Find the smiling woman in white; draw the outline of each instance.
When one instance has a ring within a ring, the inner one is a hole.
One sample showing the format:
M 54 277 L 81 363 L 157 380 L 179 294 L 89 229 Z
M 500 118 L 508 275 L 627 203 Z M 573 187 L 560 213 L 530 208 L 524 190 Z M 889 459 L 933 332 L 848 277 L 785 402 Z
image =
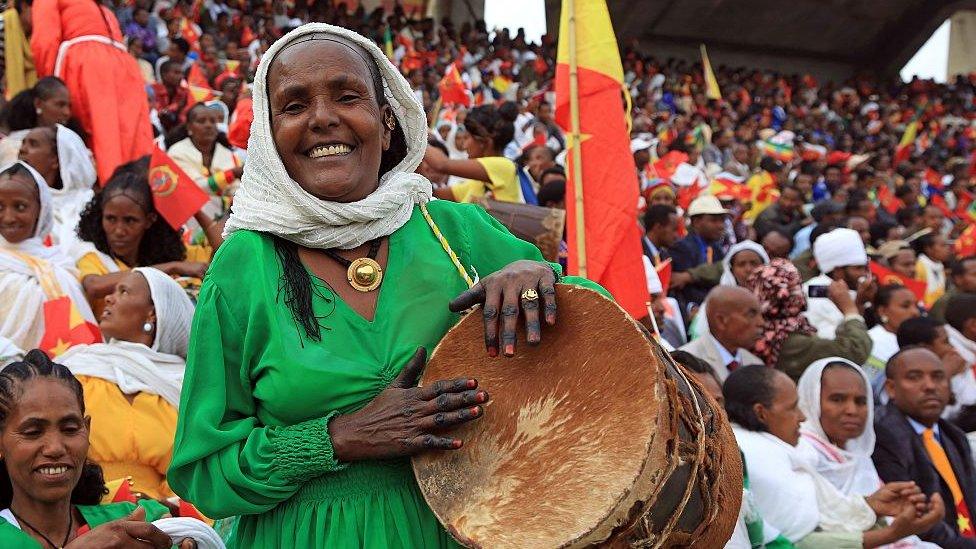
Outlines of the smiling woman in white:
M 109 480 L 131 475 L 135 490 L 156 498 L 173 496 L 164 477 L 171 458 L 191 321 L 194 308 L 182 288 L 169 276 L 154 268 L 137 268 L 124 276 L 106 302 L 100 325 L 108 343 L 76 346 L 57 359 L 77 376 L 84 389 L 92 425 L 90 457 L 102 466 Z

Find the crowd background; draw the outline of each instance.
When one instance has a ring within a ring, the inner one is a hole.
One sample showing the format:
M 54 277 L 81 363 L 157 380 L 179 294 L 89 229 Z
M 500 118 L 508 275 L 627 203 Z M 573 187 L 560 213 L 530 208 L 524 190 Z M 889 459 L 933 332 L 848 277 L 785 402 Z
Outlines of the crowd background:
M 969 511 L 976 502 L 976 475 L 969 440 L 976 431 L 976 130 L 976 75 L 959 75 L 945 84 L 861 76 L 842 82 L 821 81 L 811 75 L 718 65 L 711 75 L 700 61 L 658 58 L 635 43 L 621 44 L 632 153 L 640 192 L 638 216 L 650 302 L 644 324 L 720 401 L 724 399 L 752 479 L 733 546 L 910 546 L 976 547 Z M 399 5 L 392 12 L 349 9 L 342 2 L 148 1 L 102 3 L 141 81 L 128 98 L 154 142 L 119 154 L 109 152 L 92 99 L 70 95 L 80 84 L 56 78 L 35 55 L 40 21 L 75 4 L 26 0 L 8 3 L 3 14 L 4 58 L 1 162 L 15 165 L 0 176 L 0 353 L 3 362 L 21 361 L 29 348 L 42 347 L 79 377 L 93 421 L 91 451 L 109 480 L 128 477 L 131 490 L 166 502 L 174 513 L 197 516 L 166 484 L 195 292 L 214 252 L 239 179 L 247 168 L 251 84 L 262 55 L 279 36 L 306 22 L 328 22 L 372 38 L 406 77 L 428 114 L 430 145 L 419 171 L 435 184 L 435 197 L 459 202 L 496 201 L 565 209 L 567 134 L 554 120 L 556 41 L 550 34 L 531 44 L 522 30 L 487 29 L 483 21 L 433 21 Z M 209 197 L 183 228 L 168 225 L 155 199 L 149 155 L 154 143 Z M 88 327 L 89 340 L 50 339 L 48 303 L 66 294 L 75 313 L 68 328 Z M 48 293 L 41 271 L 58 280 L 62 292 Z M 940 458 L 925 436 L 934 429 L 944 450 Z M 38 217 L 28 223 L 10 211 L 31 211 Z M 566 242 L 554 258 L 566 264 Z M 810 465 L 797 466 L 798 448 Z M 108 497 L 125 499 L 114 484 Z M 909 512 L 892 501 L 913 501 Z

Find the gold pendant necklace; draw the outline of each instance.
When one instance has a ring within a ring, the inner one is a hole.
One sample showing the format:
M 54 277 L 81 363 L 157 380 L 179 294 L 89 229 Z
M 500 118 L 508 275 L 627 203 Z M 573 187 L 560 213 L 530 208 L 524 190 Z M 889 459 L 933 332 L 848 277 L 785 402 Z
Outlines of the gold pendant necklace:
M 323 250 L 328 256 L 347 268 L 347 280 L 354 289 L 360 292 L 371 292 L 379 287 L 383 278 L 383 271 L 376 259 L 382 239 L 377 239 L 370 242 L 369 250 L 366 257 L 362 257 L 351 261 L 329 249 Z

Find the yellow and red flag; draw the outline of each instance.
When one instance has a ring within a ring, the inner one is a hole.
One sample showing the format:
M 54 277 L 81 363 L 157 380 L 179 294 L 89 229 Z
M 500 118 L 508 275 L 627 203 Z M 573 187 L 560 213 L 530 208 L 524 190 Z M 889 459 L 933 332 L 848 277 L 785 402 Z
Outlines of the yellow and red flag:
M 556 71 L 556 122 L 570 135 L 568 162 L 569 183 L 566 190 L 567 220 L 567 241 L 569 245 L 569 273 L 582 274 L 581 263 L 585 266 L 585 275 L 604 286 L 624 309 L 636 319 L 647 315 L 646 303 L 649 299 L 643 265 L 640 230 L 636 221 L 639 189 L 636 167 L 629 146 L 630 139 L 627 118 L 622 101 L 623 71 L 618 48 L 605 0 L 564 0 L 562 7 Z M 581 192 L 582 227 L 578 221 L 577 192 Z M 570 69 L 574 62 L 578 73 L 572 75 Z M 569 46 L 572 31 L 575 48 Z
M 700 49 L 701 53 L 705 85 L 705 92 L 706 98 L 714 100 L 721 100 L 721 92 L 707 54 L 705 45 L 701 44 Z
M 44 325 L 45 329 L 44 334 L 38 346 L 52 358 L 64 353 L 71 347 L 76 345 L 98 343 L 102 342 L 101 333 L 97 325 L 87 321 L 81 314 L 76 306 L 68 296 L 63 296 L 44 302 L 43 307 Z
M 954 249 L 957 257 L 964 257 L 974 255 L 976 255 L 976 224 L 971 223 L 960 235 L 957 239 L 954 245 Z
M 903 275 L 881 265 L 874 261 L 869 261 L 870 272 L 877 278 L 879 286 L 892 285 L 900 285 L 912 291 L 916 296 L 919 301 L 924 301 L 927 286 L 926 282 Z
M 911 148 L 916 139 L 919 126 L 919 122 L 916 118 L 907 126 L 899 143 L 896 149 L 894 157 L 894 162 L 896 165 L 909 159 L 911 152 Z
M 187 87 L 194 104 L 211 100 L 215 98 L 215 95 L 209 87 L 202 87 L 191 84 Z
M 149 176 L 149 183 L 152 191 L 155 208 L 164 219 L 175 229 L 179 230 L 186 221 L 202 208 L 209 199 L 208 195 L 191 179 L 184 172 L 166 153 L 156 146 L 151 157 Z

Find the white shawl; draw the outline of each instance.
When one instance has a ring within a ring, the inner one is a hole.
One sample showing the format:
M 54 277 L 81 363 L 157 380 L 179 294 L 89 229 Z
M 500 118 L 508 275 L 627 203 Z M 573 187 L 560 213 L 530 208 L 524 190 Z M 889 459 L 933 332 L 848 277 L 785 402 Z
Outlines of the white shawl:
M 752 492 L 757 506 L 763 519 L 779 530 L 783 536 L 794 542 L 798 541 L 818 528 L 827 532 L 863 532 L 875 524 L 876 516 L 862 496 L 844 496 L 803 459 L 798 454 L 795 448 L 770 433 L 749 431 L 734 423 L 733 430 L 738 444 L 745 457 Z
M 222 197 L 215 195 L 208 184 L 208 171 L 203 163 L 203 155 L 192 142 L 189 136 L 171 146 L 166 152 L 188 176 L 210 197 L 204 211 L 211 217 L 214 217 L 222 213 L 224 209 Z M 232 169 L 239 165 L 240 161 L 232 151 L 218 142 L 215 146 L 209 174 Z
M 77 233 L 77 229 L 81 213 L 93 196 L 93 186 L 96 181 L 96 171 L 89 151 L 80 137 L 73 131 L 59 124 L 56 128 L 56 136 L 60 178 L 62 185 L 62 189 L 52 189 L 54 223 L 52 231 L 53 242 L 61 246 L 65 253 L 73 257 L 81 243 Z
M 150 293 L 156 316 L 156 334 L 151 348 L 142 344 L 112 339 L 109 343 L 75 346 L 59 357 L 59 361 L 77 375 L 86 375 L 114 382 L 126 395 L 142 392 L 158 395 L 178 409 L 185 368 L 185 357 L 194 307 L 178 283 L 157 269 L 148 267 L 134 269 L 145 277 L 150 287 Z
M 274 43 L 262 57 L 253 86 L 254 119 L 248 145 L 248 162 L 229 218 L 224 230 L 225 235 L 243 229 L 267 232 L 307 247 L 324 249 L 333 248 L 351 249 L 374 239 L 392 234 L 409 220 L 415 205 L 430 200 L 433 188 L 427 179 L 413 172 L 420 163 L 426 150 L 427 124 L 425 113 L 407 81 L 373 42 L 350 30 L 322 23 L 310 23 L 297 28 Z M 350 203 L 338 203 L 318 199 L 300 187 L 288 174 L 277 152 L 271 130 L 267 84 L 268 69 L 280 51 L 292 43 L 314 34 L 337 36 L 358 44 L 370 54 L 377 65 L 384 84 L 383 92 L 406 138 L 407 154 L 399 164 L 381 176 L 377 190 L 362 200 Z
M 945 324 L 945 328 L 951 345 L 964 360 L 968 366 L 962 372 L 952 377 L 950 383 L 956 402 L 946 408 L 942 415 L 946 418 L 952 418 L 959 412 L 962 407 L 976 404 L 976 374 L 974 370 L 976 366 L 976 343 L 968 338 L 949 324 Z
M 799 405 L 807 420 L 801 425 L 801 436 L 798 452 L 813 465 L 819 473 L 845 495 L 870 495 L 883 485 L 871 459 L 875 444 L 875 435 L 873 429 L 873 399 L 870 382 L 863 370 L 849 360 L 837 357 L 831 357 L 813 362 L 804 372 L 798 383 Z M 820 423 L 822 379 L 823 370 L 831 363 L 843 363 L 858 373 L 863 380 L 867 398 L 868 415 L 865 430 L 861 435 L 848 441 L 843 449 L 830 442 Z
M 43 302 L 66 295 L 71 299 L 84 319 L 94 323 L 94 317 L 77 278 L 77 271 L 73 260 L 61 251 L 59 247 L 45 247 L 42 242 L 50 234 L 53 224 L 52 199 L 50 190 L 42 176 L 26 163 L 16 162 L 27 168 L 37 185 L 40 201 L 40 210 L 35 230 L 31 238 L 13 245 L 0 237 L 0 336 L 8 339 L 21 349 L 32 349 L 39 344 L 44 332 Z M 48 281 L 42 286 L 41 280 Z

